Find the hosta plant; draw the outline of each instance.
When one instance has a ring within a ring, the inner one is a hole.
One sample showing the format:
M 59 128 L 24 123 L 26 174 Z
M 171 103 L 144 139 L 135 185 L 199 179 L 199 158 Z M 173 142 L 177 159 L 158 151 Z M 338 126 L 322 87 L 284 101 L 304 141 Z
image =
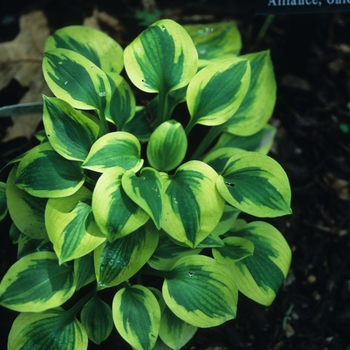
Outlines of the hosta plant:
M 292 253 L 281 233 L 270 224 L 260 219 L 290 214 L 291 193 L 287 176 L 279 164 L 267 155 L 275 134 L 275 128 L 267 124 L 275 104 L 276 86 L 269 51 L 239 55 L 241 44 L 239 32 L 233 23 L 182 26 L 171 20 L 160 20 L 149 27 L 124 49 L 106 34 L 85 26 L 71 26 L 58 30 L 47 39 L 42 67 L 45 79 L 54 97 L 43 96 L 43 133 L 37 133 L 38 144 L 6 166 L 12 167 L 6 183 L 1 183 L 1 218 L 8 212 L 13 222 L 10 231 L 11 239 L 18 244 L 18 259 L 3 277 L 0 286 L 0 305 L 20 313 L 14 322 L 8 338 L 8 349 L 86 349 L 89 341 L 99 344 L 115 329 L 133 349 L 179 349 L 190 340 L 198 328 L 214 327 L 236 317 L 238 291 L 262 305 L 270 305 L 287 274 Z M 109 303 L 103 300 L 107 288 L 114 294 Z

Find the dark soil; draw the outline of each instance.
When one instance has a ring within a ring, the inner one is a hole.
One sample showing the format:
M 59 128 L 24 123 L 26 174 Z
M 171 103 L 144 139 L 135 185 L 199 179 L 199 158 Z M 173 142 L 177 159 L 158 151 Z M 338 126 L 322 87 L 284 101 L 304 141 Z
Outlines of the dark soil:
M 192 23 L 206 21 L 237 20 L 243 37 L 243 52 L 252 52 L 270 48 L 278 84 L 278 99 L 271 122 L 278 127 L 278 134 L 271 155 L 281 163 L 290 178 L 293 196 L 292 204 L 293 215 L 272 220 L 273 224 L 284 234 L 293 251 L 293 260 L 288 278 L 270 307 L 260 306 L 242 296 L 239 301 L 237 318 L 217 328 L 200 330 L 184 349 L 309 350 L 350 350 L 350 204 L 349 191 L 350 155 L 350 13 L 276 16 L 263 36 L 259 40 L 259 33 L 267 17 L 254 16 L 254 2 L 226 1 L 186 1 L 158 2 L 160 7 L 169 16 L 182 23 Z M 56 2 L 42 0 L 30 6 L 22 0 L 22 7 L 10 1 L 3 1 L 0 7 L 0 41 L 12 40 L 18 28 L 19 14 L 35 8 L 45 9 L 52 29 L 71 24 L 80 24 L 86 16 L 90 16 L 96 1 L 73 1 L 63 0 Z M 140 1 L 106 1 L 98 2 L 101 8 L 119 19 L 123 28 L 123 45 L 143 29 L 136 24 L 135 11 L 142 8 Z M 8 238 L 4 222 L 1 227 L 2 234 L 0 276 L 3 276 L 16 257 L 16 250 Z M 17 139 L 1 145 L 0 158 L 1 166 L 28 147 L 26 139 Z M 0 104 L 17 103 L 24 90 L 15 82 L 0 93 Z M 1 348 L 6 348 L 6 336 L 16 313 L 1 308 Z M 104 349 L 122 349 L 126 347 L 114 331 L 110 339 L 100 346 Z M 0 125 L 0 136 L 4 135 L 10 122 L 2 119 Z M 91 344 L 90 349 L 96 348 Z

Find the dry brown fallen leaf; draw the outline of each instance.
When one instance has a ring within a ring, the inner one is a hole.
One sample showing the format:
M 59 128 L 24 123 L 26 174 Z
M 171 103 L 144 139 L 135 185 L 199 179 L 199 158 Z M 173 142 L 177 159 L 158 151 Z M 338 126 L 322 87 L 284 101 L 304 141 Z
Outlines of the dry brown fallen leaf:
M 44 80 L 41 67 L 45 41 L 49 34 L 49 30 L 45 16 L 42 11 L 35 11 L 22 16 L 20 19 L 20 32 L 14 40 L 0 44 L 0 90 L 7 86 L 12 79 L 16 79 L 23 87 L 28 87 L 28 91 L 18 103 L 42 102 L 42 94 L 50 94 L 49 90 Z M 1 142 L 5 142 L 16 137 L 23 136 L 30 138 L 35 131 L 41 119 L 41 115 L 36 114 L 12 118 L 14 124 L 8 129 L 5 137 Z
M 23 103 L 42 102 L 42 94 L 51 95 L 42 74 L 42 60 L 45 42 L 49 34 L 47 19 L 42 11 L 35 11 L 24 15 L 20 19 L 20 31 L 17 37 L 12 41 L 0 44 L 0 90 L 7 86 L 12 79 L 16 79 L 23 87 L 28 87 L 28 91 L 18 103 Z M 34 134 L 41 119 L 41 114 L 32 114 L 23 116 L 12 116 L 13 126 L 9 127 L 6 135 L 0 142 L 6 142 L 17 137 L 24 136 L 29 138 Z M 85 20 L 84 25 L 101 29 L 99 24 L 102 22 L 109 27 L 113 35 L 114 39 L 119 40 L 122 29 L 118 20 L 104 12 L 99 12 L 96 8 L 91 16 Z
M 122 36 L 124 29 L 118 19 L 103 11 L 100 11 L 96 8 L 94 8 L 92 16 L 85 18 L 83 24 L 87 26 L 92 27 L 99 30 L 103 30 L 115 40 L 118 42 L 122 42 Z M 101 24 L 103 24 L 103 29 L 101 25 Z

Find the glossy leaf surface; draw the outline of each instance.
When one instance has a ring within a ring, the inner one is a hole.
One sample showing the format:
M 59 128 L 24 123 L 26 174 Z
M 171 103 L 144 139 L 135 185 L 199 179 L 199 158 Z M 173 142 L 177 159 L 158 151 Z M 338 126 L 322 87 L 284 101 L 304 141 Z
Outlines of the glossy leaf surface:
M 204 162 L 213 168 L 218 174 L 222 173 L 226 165 L 226 164 L 230 158 L 240 153 L 244 152 L 245 151 L 239 148 L 229 147 L 222 147 L 214 150 L 212 150 L 206 154 L 202 160 Z
M 237 25 L 233 22 L 221 22 L 219 23 L 202 24 L 188 25 L 184 25 L 184 27 L 191 37 L 197 50 L 199 62 L 197 63 L 200 69 L 214 61 L 227 58 L 231 58 L 238 55 L 242 46 L 241 37 Z
M 152 255 L 157 247 L 158 241 L 158 232 L 153 225 L 146 224 L 134 232 L 122 238 L 120 238 L 111 243 L 107 242 L 103 244 L 94 251 L 94 260 L 96 276 L 99 289 L 115 286 L 125 281 L 139 271 Z
M 147 222 L 149 215 L 139 206 L 129 198 L 122 187 L 121 179 L 125 171 L 123 168 L 111 168 L 103 173 L 101 177 L 98 180 L 93 193 L 92 202 L 92 208 L 95 220 L 101 231 L 107 238 L 110 242 L 129 234 L 134 231 Z
M 110 99 L 111 95 L 111 88 L 106 74 L 96 65 L 87 58 L 76 52 L 66 49 L 61 48 L 48 51 L 44 54 L 43 65 L 43 71 L 45 79 L 51 91 L 59 98 L 67 102 L 76 108 L 88 110 L 96 110 L 101 113 L 104 113 L 107 103 Z
M 85 350 L 88 346 L 88 337 L 81 323 L 75 317 L 67 316 L 68 312 L 60 308 L 56 308 L 45 312 L 21 313 L 15 320 L 9 333 L 8 346 L 8 350 L 45 350 L 43 349 L 60 350 L 64 349 L 71 350 Z
M 176 316 L 165 304 L 163 299 L 161 299 L 160 302 L 162 306 L 162 314 L 159 332 L 159 336 L 162 340 L 169 348 L 174 349 L 180 349 L 193 337 L 196 332 L 198 328 L 194 326 L 190 325 L 181 319 Z
M 153 167 L 160 171 L 164 171 L 164 172 L 172 170 L 181 164 L 186 154 L 187 148 L 187 139 L 186 134 L 181 124 L 174 120 L 169 120 L 158 126 L 151 135 L 147 148 L 147 158 L 151 165 Z
M 92 213 L 91 202 L 92 193 L 86 187 L 82 187 L 79 191 L 69 197 L 53 199 L 49 200 L 46 207 L 45 216 L 47 231 L 56 253 L 59 259 L 60 265 L 64 262 L 84 256 L 93 250 L 98 246 L 105 241 L 106 237 L 101 232 L 96 224 Z
M 175 240 L 194 249 L 204 238 L 208 236 L 218 223 L 222 215 L 224 208 L 224 201 L 217 191 L 215 184 L 218 175 L 213 169 L 204 163 L 199 161 L 190 161 L 180 166 L 177 170 L 174 175 L 169 176 L 164 174 L 165 197 L 164 204 L 164 212 L 162 224 L 162 228 Z
M 85 161 L 82 166 L 84 168 L 98 172 L 103 172 L 107 169 L 111 168 L 120 167 L 129 170 L 131 169 L 135 171 L 139 170 L 143 162 L 140 156 L 141 147 L 137 138 L 133 135 L 126 132 L 118 131 L 116 132 L 112 132 L 99 138 L 93 145 Z
M 0 305 L 19 312 L 38 312 L 62 305 L 66 301 L 71 297 L 75 289 L 75 282 L 72 268 L 64 265 L 59 265 L 56 255 L 51 252 L 37 252 L 25 256 L 12 265 L 3 278 L 0 284 Z
M 190 83 L 187 90 L 186 101 L 191 117 L 190 125 L 199 124 L 213 126 L 222 124 L 228 120 L 236 112 L 244 98 L 249 88 L 251 72 L 249 61 L 244 59 L 236 58 L 215 62 L 206 67 L 196 74 Z
M 171 20 L 165 19 L 154 23 L 138 36 L 130 45 L 125 48 L 124 56 L 125 68 L 128 75 L 135 86 L 144 91 L 149 92 L 161 92 L 166 94 L 172 90 L 175 90 L 187 85 L 196 72 L 197 68 L 197 53 L 193 43 L 190 37 L 183 27 Z
M 125 79 L 118 74 L 114 73 L 108 73 L 107 76 L 109 80 L 111 88 L 111 99 L 107 109 L 106 114 L 107 119 L 114 123 L 117 127 L 118 130 L 123 130 L 124 125 L 134 116 L 136 107 L 136 103 L 134 95 L 130 87 L 125 80 Z
M 103 341 L 108 338 L 113 328 L 113 324 L 112 311 L 110 306 L 99 298 L 95 293 L 94 295 L 84 306 L 81 312 L 81 322 L 88 335 L 89 339 L 93 341 L 95 344 L 99 344 Z
M 163 181 L 159 172 L 152 168 L 147 167 L 141 169 L 139 176 L 136 175 L 133 171 L 129 171 L 124 174 L 122 178 L 122 187 L 128 197 L 143 209 L 152 219 L 158 230 L 160 227 L 163 215 L 163 206 L 164 198 Z
M 274 217 L 289 214 L 291 213 L 290 205 L 291 193 L 288 177 L 280 165 L 270 157 L 256 153 L 250 152 L 244 152 L 230 158 L 217 182 L 218 189 L 220 193 L 227 202 L 242 211 L 258 217 Z
M 189 324 L 195 326 L 205 328 L 219 325 L 231 319 L 235 318 L 238 293 L 233 277 L 227 268 L 219 264 L 212 258 L 205 256 L 186 256 L 178 260 L 174 265 L 167 276 L 162 289 L 165 302 L 174 314 Z
M 223 248 L 217 248 L 213 249 L 213 256 L 219 263 L 224 264 L 234 261 L 238 261 L 254 254 L 254 244 L 247 239 L 240 237 L 228 237 L 223 240 L 225 244 Z
M 13 222 L 19 231 L 22 232 L 29 237 L 33 239 L 42 239 L 48 236 L 45 227 L 44 215 L 45 207 L 47 200 L 42 198 L 34 197 L 25 191 L 20 189 L 15 185 L 16 175 L 18 165 L 15 165 L 11 170 L 6 183 L 6 190 L 7 204 L 10 216 Z
M 113 300 L 113 307 L 112 305 L 114 323 L 120 335 L 135 349 L 149 350 L 152 349 L 155 344 L 158 335 L 160 324 L 160 308 L 157 299 L 149 289 L 141 285 L 133 285 L 132 287 L 124 288 L 117 292 Z
M 74 273 L 76 280 L 76 290 L 80 289 L 86 285 L 92 282 L 96 279 L 94 268 L 94 264 L 93 255 L 92 253 L 85 255 L 80 258 L 74 259 Z
M 83 185 L 85 178 L 78 162 L 70 161 L 59 155 L 52 147 L 49 143 L 43 143 L 31 149 L 23 158 L 19 164 L 17 171 L 16 185 L 21 189 L 24 190 L 33 196 L 40 197 L 55 198 L 68 196 L 74 194 Z
M 265 125 L 272 114 L 275 105 L 276 97 L 276 83 L 272 64 L 269 51 L 262 51 L 257 53 L 249 54 L 240 57 L 249 60 L 251 68 L 251 79 L 249 89 L 244 99 L 236 113 L 229 119 L 225 125 L 225 130 L 237 135 L 246 136 L 251 135 L 257 132 Z
M 266 305 L 270 305 L 274 299 L 288 272 L 291 260 L 291 251 L 286 241 L 280 232 L 270 224 L 258 221 L 247 224 L 243 228 L 236 232 L 228 233 L 228 237 L 244 238 L 250 241 L 254 244 L 254 250 L 253 254 L 245 258 L 228 264 L 234 276 L 239 291 L 260 304 Z
M 123 68 L 123 51 L 120 45 L 109 36 L 101 31 L 88 26 L 84 26 L 72 25 L 61 28 L 56 31 L 46 40 L 45 47 L 45 52 L 57 48 L 61 48 L 71 50 L 82 55 L 106 72 L 113 72 L 120 73 Z
M 46 135 L 52 147 L 63 157 L 70 160 L 84 161 L 88 154 L 93 143 L 97 140 L 99 132 L 99 126 L 96 121 L 77 111 L 66 102 L 56 98 L 52 98 L 44 96 L 44 108 L 43 119 Z

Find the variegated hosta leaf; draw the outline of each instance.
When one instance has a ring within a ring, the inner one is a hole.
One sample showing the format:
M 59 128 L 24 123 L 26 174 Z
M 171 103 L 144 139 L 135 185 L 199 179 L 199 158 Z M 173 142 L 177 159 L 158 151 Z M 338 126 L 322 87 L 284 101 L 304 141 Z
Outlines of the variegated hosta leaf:
M 158 337 L 155 344 L 153 348 L 153 350 L 173 350 L 165 344 L 160 338 L 161 337 Z
M 239 291 L 251 299 L 263 305 L 270 305 L 274 299 L 288 272 L 291 260 L 291 250 L 281 233 L 271 225 L 267 223 L 258 221 L 247 224 L 240 230 L 236 232 L 229 232 L 226 236 L 246 239 L 252 242 L 254 246 L 254 250 L 253 254 L 237 262 L 233 262 L 228 265 L 234 276 Z
M 218 175 L 211 167 L 204 163 L 199 161 L 190 161 L 180 166 L 173 176 L 164 174 L 164 186 L 165 190 L 164 209 L 162 228 L 175 240 L 192 248 L 194 248 L 209 235 L 219 222 L 224 209 L 224 201 L 217 191 L 215 184 Z
M 121 179 L 125 171 L 124 169 L 116 167 L 118 168 L 111 168 L 104 172 L 97 182 L 93 193 L 92 202 L 92 208 L 95 220 L 101 231 L 107 238 L 110 242 L 127 235 L 134 231 L 146 223 L 150 216 L 138 205 L 127 196 L 122 186 Z
M 66 102 L 60 99 L 43 96 L 44 102 L 44 106 L 43 121 L 47 137 L 55 151 L 65 158 L 71 160 L 84 161 L 88 154 L 93 143 L 97 140 L 99 133 L 99 126 L 96 121 L 76 110 Z
M 29 193 L 18 188 L 15 184 L 18 165 L 16 164 L 11 170 L 6 183 L 6 190 L 7 204 L 10 216 L 13 222 L 20 232 L 22 232 L 29 237 L 33 239 L 42 239 L 47 237 L 44 216 L 45 207 L 47 199 L 40 198 L 31 196 Z
M 46 40 L 45 47 L 45 52 L 57 48 L 69 49 L 82 55 L 91 61 L 105 72 L 113 72 L 120 73 L 123 68 L 123 49 L 118 43 L 109 36 L 101 31 L 87 26 L 72 25 L 59 29 Z
M 143 209 L 152 219 L 157 228 L 160 229 L 163 213 L 163 204 L 164 198 L 163 181 L 161 176 L 155 169 L 148 167 L 141 169 L 139 177 L 133 171 L 129 171 L 124 174 L 122 178 L 122 187 L 128 197 Z
M 172 266 L 180 257 L 185 256 L 197 254 L 202 250 L 200 249 L 193 249 L 176 244 L 171 240 L 167 234 L 164 233 L 159 236 L 159 242 L 157 247 L 155 251 L 147 263 L 153 268 L 157 270 L 169 270 Z
M 162 316 L 160 329 L 159 331 L 159 335 L 162 340 L 170 349 L 174 349 L 178 350 L 180 349 L 192 339 L 198 328 L 191 325 L 185 322 L 172 313 L 170 309 L 166 308 Z
M 4 219 L 7 214 L 8 211 L 6 201 L 6 185 L 4 182 L 0 182 L 0 221 Z
M 213 231 L 201 242 L 199 243 L 197 247 L 200 248 L 206 248 L 223 247 L 224 245 L 224 244 L 221 238 Z
M 245 151 L 239 148 L 229 147 L 221 147 L 223 148 L 218 148 L 214 150 L 209 151 L 202 160 L 204 162 L 210 166 L 219 174 L 221 174 L 227 162 L 231 157 L 240 153 L 245 152 Z
M 291 191 L 288 178 L 282 167 L 274 160 L 268 156 L 252 152 L 244 152 L 230 158 L 225 167 L 222 174 L 217 178 L 217 186 L 220 193 L 227 202 L 246 213 L 259 217 L 275 217 L 285 215 L 291 213 L 290 205 L 291 197 Z
M 111 100 L 106 112 L 106 116 L 108 120 L 112 122 L 116 125 L 118 130 L 123 130 L 124 125 L 131 120 L 135 113 L 136 103 L 134 95 L 130 87 L 127 83 L 123 77 L 116 73 L 108 73 L 107 76 L 109 80 L 111 88 Z
M 69 311 L 66 311 L 60 308 L 57 308 L 43 312 L 39 312 L 21 313 L 15 320 L 10 331 L 8 341 L 8 350 L 42 350 L 46 349 L 55 350 L 60 350 L 64 349 L 71 350 L 85 350 L 88 346 L 88 337 L 81 323 L 76 318 L 69 315 Z
M 140 143 L 136 137 L 129 133 L 121 131 L 108 133 L 97 140 L 93 145 L 82 167 L 91 170 L 98 172 L 103 172 L 107 169 L 111 168 L 120 167 L 126 170 L 132 170 L 137 171 L 141 168 L 143 161 L 140 157 L 141 148 Z
M 99 289 L 101 289 L 118 285 L 133 276 L 147 262 L 154 252 L 157 246 L 159 234 L 153 225 L 146 224 L 134 232 L 124 237 L 118 239 L 111 243 L 107 242 L 103 244 L 94 251 L 94 260 L 96 277 Z
M 244 136 L 252 135 L 260 130 L 265 125 L 272 114 L 275 105 L 276 97 L 276 83 L 272 64 L 269 51 L 261 51 L 261 52 L 240 56 L 241 58 L 249 60 L 251 67 L 251 80 L 248 92 L 236 113 L 229 119 L 225 125 L 225 130 L 233 134 Z
M 260 130 L 256 133 L 252 135 L 246 136 L 239 136 L 228 133 L 224 133 L 220 136 L 216 145 L 211 150 L 215 150 L 219 148 L 233 147 L 234 148 L 240 148 L 247 151 L 252 151 L 257 152 L 263 154 L 268 154 L 272 146 L 273 142 L 276 132 L 276 127 L 267 124 Z
M 13 244 L 17 244 L 19 240 L 22 233 L 13 222 L 12 222 L 10 226 L 9 232 L 9 236 Z
M 106 237 L 102 234 L 95 221 L 92 213 L 91 202 L 92 192 L 85 187 L 81 187 L 76 193 L 68 197 L 51 199 L 47 202 L 45 213 L 45 221 L 48 234 L 52 242 L 60 264 L 67 261 L 81 257 L 92 251 L 106 240 Z
M 162 296 L 162 292 L 157 288 L 153 287 L 148 287 L 149 290 L 153 293 L 157 300 L 159 304 L 161 313 L 162 313 L 166 305 L 164 301 Z
M 230 206 L 226 204 L 224 208 L 224 211 L 220 220 L 218 224 L 213 231 L 215 234 L 219 236 L 225 233 L 230 229 L 231 229 L 237 220 L 238 215 L 240 214 L 240 210 L 237 209 Z
M 112 311 L 110 306 L 99 298 L 95 292 L 93 297 L 86 303 L 81 312 L 81 322 L 88 335 L 89 339 L 93 341 L 95 344 L 99 344 L 103 341 L 108 338 L 113 328 L 113 324 Z
M 151 135 L 147 148 L 147 158 L 153 168 L 166 172 L 172 170 L 181 164 L 186 154 L 187 148 L 187 137 L 185 131 L 182 126 L 182 124 L 174 120 L 169 120 L 158 126 Z
M 48 142 L 39 145 L 31 149 L 24 157 L 19 164 L 17 171 L 15 184 L 21 189 L 24 190 L 33 196 L 44 198 L 53 198 L 69 196 L 75 193 L 83 184 L 85 179 L 84 174 L 78 162 L 67 160 L 57 153 Z
M 165 19 L 154 23 L 144 31 L 129 45 L 125 48 L 124 55 L 125 68 L 128 75 L 133 84 L 143 91 L 150 92 L 161 92 L 166 94 L 173 90 L 178 89 L 187 85 L 195 74 L 197 69 L 197 53 L 194 45 L 189 35 L 182 26 L 171 20 Z
M 234 224 L 230 230 L 231 231 L 233 232 L 238 231 L 242 229 L 243 229 L 243 227 L 247 225 L 247 221 L 243 219 L 237 219 Z
M 92 282 L 96 279 L 94 268 L 94 263 L 93 254 L 91 253 L 80 258 L 74 259 L 74 273 L 76 280 L 76 289 L 77 291 L 86 285 Z
M 225 247 L 212 249 L 213 256 L 218 262 L 222 264 L 226 264 L 238 261 L 254 254 L 254 244 L 249 240 L 245 238 L 239 237 L 229 237 L 224 239 Z
M 62 305 L 66 301 L 72 296 L 75 290 L 75 282 L 73 270 L 70 266 L 60 265 L 54 252 L 36 252 L 25 256 L 12 265 L 3 278 L 0 284 L 0 305 L 19 312 L 39 312 Z
M 190 83 L 187 90 L 187 104 L 191 117 L 190 125 L 200 124 L 209 126 L 213 126 L 222 124 L 232 117 L 239 107 L 245 96 L 249 88 L 251 73 L 250 65 L 248 60 L 239 58 L 227 59 L 212 63 L 197 73 Z
M 167 305 L 175 315 L 189 324 L 195 326 L 205 328 L 219 325 L 231 319 L 235 318 L 237 305 L 238 293 L 236 285 L 233 276 L 225 266 L 219 264 L 213 259 L 208 256 L 186 256 L 179 259 L 168 273 L 164 282 L 162 291 L 164 299 Z
M 58 48 L 49 51 L 44 54 L 43 63 L 43 69 L 44 77 L 51 91 L 59 98 L 64 100 L 75 108 L 90 110 L 96 110 L 103 114 L 108 102 L 111 97 L 111 90 L 108 78 L 104 72 L 94 63 L 77 52 L 62 48 Z
M 159 336 L 166 345 L 171 349 L 179 350 L 193 337 L 196 332 L 198 328 L 187 323 L 181 319 L 176 316 L 166 305 L 162 297 L 159 301 L 161 308 L 162 314 L 159 332 Z
M 40 143 L 47 142 L 48 140 L 44 129 L 40 130 L 34 134 L 34 136 Z M 43 107 L 43 102 L 42 104 L 42 109 Z
M 119 333 L 134 349 L 143 350 L 148 350 L 153 349 L 158 335 L 160 324 L 160 308 L 157 299 L 149 289 L 141 285 L 133 285 L 133 286 L 121 289 L 116 294 L 113 300 L 112 310 L 114 323 Z
M 191 37 L 197 50 L 199 59 L 198 64 L 200 69 L 214 61 L 233 57 L 238 55 L 242 46 L 241 36 L 236 24 L 233 22 L 218 22 L 220 23 L 185 25 L 184 27 Z
M 44 251 L 49 251 L 53 252 L 53 246 L 51 241 L 50 241 L 48 236 L 42 239 L 34 239 L 22 233 L 20 233 L 17 243 L 17 259 L 19 259 L 27 255 L 35 252 Z

